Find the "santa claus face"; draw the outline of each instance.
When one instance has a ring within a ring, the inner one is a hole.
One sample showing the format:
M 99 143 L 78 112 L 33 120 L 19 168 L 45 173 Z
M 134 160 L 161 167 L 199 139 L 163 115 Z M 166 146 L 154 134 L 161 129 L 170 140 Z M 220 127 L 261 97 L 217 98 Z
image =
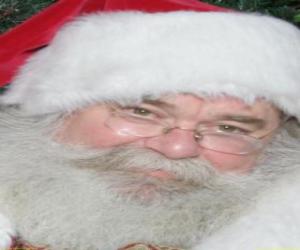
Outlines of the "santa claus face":
M 17 221 L 18 231 L 23 238 L 37 245 L 48 245 L 55 249 L 116 249 L 132 242 L 147 242 L 188 247 L 224 225 L 228 225 L 245 208 L 249 207 L 253 197 L 281 175 L 298 164 L 299 143 L 294 142 L 283 129 L 265 149 L 262 155 L 257 151 L 240 154 L 244 148 L 250 151 L 258 140 L 267 143 L 274 132 L 274 128 L 279 126 L 279 112 L 265 101 L 259 101 L 249 106 L 233 98 L 203 99 L 190 95 L 165 96 L 157 101 L 147 100 L 142 104 L 124 107 L 114 104 L 97 105 L 75 112 L 62 120 L 63 114 L 55 114 L 47 116 L 24 117 L 20 111 L 12 107 L 0 113 L 0 134 L 3 145 L 8 145 L 0 151 L 0 175 L 3 180 L 0 184 L 0 190 L 4 195 L 0 197 L 0 205 L 9 216 Z M 233 140 L 224 145 L 223 135 L 228 140 L 245 138 L 240 145 L 237 140 Z M 249 170 L 248 174 L 233 174 L 228 170 L 243 171 Z M 56 133 L 56 140 L 63 143 L 53 143 L 53 132 Z M 73 144 L 82 144 L 89 147 L 74 147 Z M 218 143 L 208 140 L 213 137 Z M 112 248 L 107 248 L 108 242 Z
M 63 124 L 56 136 L 57 140 L 64 143 L 85 145 L 92 148 L 106 148 L 123 145 L 129 145 L 134 147 L 150 149 L 161 154 L 169 159 L 179 159 L 198 158 L 209 162 L 217 169 L 221 171 L 237 171 L 241 172 L 248 171 L 253 167 L 263 147 L 271 137 L 280 124 L 280 112 L 268 102 L 263 100 L 257 100 L 252 106 L 232 97 L 202 98 L 189 94 L 166 95 L 158 100 L 146 100 L 142 103 L 129 106 L 122 106 L 114 104 L 95 105 L 73 113 L 65 119 Z M 173 177 L 164 171 L 156 171 L 147 174 L 163 178 Z

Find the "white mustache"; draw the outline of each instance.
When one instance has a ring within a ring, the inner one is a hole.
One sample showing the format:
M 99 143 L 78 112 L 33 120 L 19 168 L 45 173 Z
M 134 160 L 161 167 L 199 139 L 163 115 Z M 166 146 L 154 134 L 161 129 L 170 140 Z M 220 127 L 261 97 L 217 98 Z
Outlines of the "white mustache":
M 138 148 L 134 148 L 127 146 L 120 146 L 115 148 L 103 150 L 87 157 L 78 158 L 74 161 L 75 165 L 81 168 L 88 168 L 100 172 L 113 172 L 121 174 L 123 173 L 130 172 L 137 175 L 152 171 L 163 171 L 168 172 L 174 176 L 179 181 L 192 182 L 190 183 L 199 184 L 218 174 L 209 163 L 197 158 L 189 159 L 171 160 L 149 149 Z
M 94 170 L 99 177 L 99 181 L 109 183 L 109 187 L 118 192 L 133 198 L 139 198 L 148 197 L 157 198 L 162 195 L 165 199 L 174 195 L 205 191 L 218 193 L 231 192 L 233 196 L 239 196 L 246 193 L 249 195 L 262 184 L 261 180 L 262 174 L 248 174 L 220 173 L 209 163 L 197 158 L 188 159 L 172 160 L 168 159 L 161 155 L 148 149 L 134 148 L 127 146 L 121 146 L 113 149 L 107 149 L 101 152 L 97 152 L 93 155 L 92 151 L 87 152 L 82 158 L 77 156 L 73 164 L 80 168 Z M 143 172 L 157 171 L 158 170 L 166 171 L 174 176 L 174 178 L 166 179 L 152 178 Z M 142 193 L 142 191 L 152 192 L 152 194 Z M 147 187 L 145 190 L 141 187 Z

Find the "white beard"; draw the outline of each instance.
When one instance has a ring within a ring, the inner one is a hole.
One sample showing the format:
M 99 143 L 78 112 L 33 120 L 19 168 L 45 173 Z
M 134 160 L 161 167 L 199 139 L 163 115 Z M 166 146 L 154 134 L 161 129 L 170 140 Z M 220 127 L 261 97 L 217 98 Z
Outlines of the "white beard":
M 252 203 L 257 192 L 263 189 L 279 176 L 295 169 L 299 161 L 296 157 L 300 147 L 298 142 L 294 141 L 284 133 L 278 137 L 265 153 L 255 171 L 248 175 L 219 174 L 207 163 L 197 159 L 177 160 L 169 160 L 158 154 L 148 150 L 125 147 L 119 147 L 99 151 L 68 147 L 57 144 L 48 138 L 58 120 L 56 116 L 51 117 L 21 118 L 19 114 L 10 116 L 10 112 L 0 114 L 0 141 L 2 146 L 0 154 L 0 209 L 14 224 L 21 237 L 36 245 L 47 245 L 56 250 L 68 249 L 77 250 L 113 250 L 133 242 L 146 242 L 187 248 L 192 246 L 226 224 L 230 223 Z M 176 180 L 164 180 L 148 177 L 135 169 L 161 169 L 170 171 L 176 176 Z
M 216 250 L 222 250 L 226 249 L 235 250 L 264 250 L 272 249 L 281 250 L 295 250 L 300 249 L 300 181 L 300 168 L 295 173 L 285 176 L 276 182 L 269 188 L 259 195 L 257 203 L 251 207 L 251 210 L 243 215 L 231 224 L 217 232 L 201 242 L 193 250 L 211 249 Z

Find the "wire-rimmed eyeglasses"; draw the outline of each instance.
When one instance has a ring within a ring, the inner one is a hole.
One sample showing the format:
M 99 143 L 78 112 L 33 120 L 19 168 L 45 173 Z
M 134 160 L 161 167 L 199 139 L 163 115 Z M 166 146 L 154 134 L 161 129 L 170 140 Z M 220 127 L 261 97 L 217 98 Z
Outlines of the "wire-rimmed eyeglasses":
M 200 147 L 211 150 L 223 153 L 239 155 L 246 155 L 260 150 L 267 144 L 263 139 L 280 127 L 273 128 L 273 130 L 262 136 L 256 137 L 249 135 L 242 129 L 231 125 L 220 123 L 199 124 L 196 129 L 192 130 L 174 126 L 169 122 L 163 121 L 157 117 L 151 114 L 149 110 L 137 107 L 130 109 L 124 109 L 114 105 L 111 110 L 111 116 L 105 121 L 106 126 L 110 128 L 114 131 L 123 136 L 146 137 L 154 137 L 171 132 L 173 129 L 177 129 L 194 131 L 194 138 Z

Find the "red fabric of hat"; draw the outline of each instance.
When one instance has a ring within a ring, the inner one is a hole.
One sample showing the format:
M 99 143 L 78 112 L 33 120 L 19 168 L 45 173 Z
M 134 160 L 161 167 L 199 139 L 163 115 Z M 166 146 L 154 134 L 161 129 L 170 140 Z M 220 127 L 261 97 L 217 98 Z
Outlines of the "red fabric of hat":
M 18 69 L 32 53 L 46 45 L 50 42 L 59 28 L 68 21 L 77 16 L 84 13 L 89 13 L 99 11 L 138 10 L 148 12 L 163 12 L 181 10 L 208 11 L 229 11 L 226 9 L 194 0 L 60 0 L 38 14 L 32 17 L 23 23 L 0 36 L 0 87 L 7 85 L 12 79 Z

